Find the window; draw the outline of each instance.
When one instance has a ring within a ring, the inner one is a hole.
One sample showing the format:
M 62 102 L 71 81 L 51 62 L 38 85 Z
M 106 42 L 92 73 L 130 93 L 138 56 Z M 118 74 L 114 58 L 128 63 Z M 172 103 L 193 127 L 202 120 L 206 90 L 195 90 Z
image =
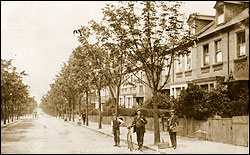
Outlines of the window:
M 130 108 L 130 97 L 127 98 L 128 108 Z
M 237 53 L 238 57 L 246 55 L 246 51 L 245 40 L 245 31 L 244 31 L 237 33 Z
M 182 70 L 182 56 L 179 56 L 179 59 L 177 61 L 177 72 L 181 72 Z
M 209 44 L 203 46 L 203 66 L 205 66 L 209 65 L 209 50 L 208 45 Z
M 200 85 L 201 89 L 208 90 L 208 84 L 203 84 L 205 85 Z
M 222 42 L 223 41 L 219 40 L 215 42 L 215 61 L 216 63 L 221 62 L 222 62 Z
M 212 84 L 214 83 L 210 84 L 210 90 L 214 89 L 214 84 Z
M 181 88 L 179 87 L 180 88 L 176 88 L 176 97 L 180 96 L 181 92 Z
M 186 55 L 186 60 L 185 63 L 186 61 L 185 66 L 185 70 L 191 70 L 191 51 L 188 51 Z
M 217 23 L 218 25 L 224 22 L 224 12 L 223 8 L 219 9 L 218 10 L 218 16 Z

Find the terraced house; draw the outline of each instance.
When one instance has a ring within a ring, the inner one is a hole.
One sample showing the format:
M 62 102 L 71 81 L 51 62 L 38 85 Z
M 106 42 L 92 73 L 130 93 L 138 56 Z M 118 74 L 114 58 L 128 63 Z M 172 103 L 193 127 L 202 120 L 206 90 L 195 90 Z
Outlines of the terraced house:
M 215 16 L 200 15 L 196 13 L 190 15 L 187 22 L 190 26 L 195 25 L 192 31 L 193 35 L 197 36 L 197 40 L 194 45 L 194 46 L 190 48 L 187 54 L 180 56 L 178 60 L 174 62 L 172 73 L 172 78 L 169 84 L 170 94 L 176 97 L 180 94 L 180 90 L 188 87 L 189 84 L 196 84 L 201 86 L 201 88 L 210 90 L 215 87 L 218 82 L 222 81 L 224 82 L 230 80 L 240 81 L 249 80 L 249 2 L 229 1 L 217 1 L 214 7 L 216 12 Z
M 181 56 L 175 60 L 172 66 L 168 83 L 164 88 L 164 92 L 168 93 L 176 98 L 180 94 L 181 90 L 186 88 L 191 84 L 196 84 L 205 89 L 212 90 L 218 82 L 237 81 L 249 81 L 249 1 L 217 1 L 214 7 L 215 12 L 215 16 L 207 15 L 203 15 L 196 13 L 190 14 L 187 22 L 191 29 L 192 35 L 196 37 L 196 40 L 193 46 L 189 48 L 187 54 Z M 119 98 L 119 104 L 127 108 L 137 107 L 142 103 L 148 100 L 152 95 L 152 93 L 148 87 L 144 84 L 138 84 L 134 85 L 122 85 Z M 162 73 L 161 81 L 163 82 L 168 74 L 168 70 L 166 67 Z M 144 80 L 146 77 L 143 72 L 137 72 L 136 75 Z M 131 72 L 129 80 L 132 82 L 136 78 Z M 104 94 L 110 95 L 106 89 Z M 106 101 L 109 97 L 104 97 Z

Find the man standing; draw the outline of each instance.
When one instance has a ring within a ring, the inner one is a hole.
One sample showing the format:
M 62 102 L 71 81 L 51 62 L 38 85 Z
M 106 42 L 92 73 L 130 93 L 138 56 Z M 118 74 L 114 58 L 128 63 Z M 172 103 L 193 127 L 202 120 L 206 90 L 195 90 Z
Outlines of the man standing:
M 119 121 L 117 116 L 116 115 L 115 113 L 113 116 L 112 125 L 114 137 L 114 142 L 116 143 L 112 146 L 116 146 L 120 147 L 120 125 L 121 123 Z
M 135 116 L 133 121 L 132 124 L 134 127 L 134 131 L 132 132 L 136 132 L 137 137 L 138 147 L 139 147 L 138 150 L 142 151 L 143 141 L 145 131 L 146 132 L 145 128 L 145 124 L 147 124 L 147 120 L 141 115 L 141 112 L 139 108 L 137 111 L 137 115 Z
M 176 128 L 178 124 L 178 117 L 175 115 L 174 110 L 170 110 L 170 118 L 168 120 L 168 129 L 170 137 L 171 143 L 173 148 L 176 149 L 177 145 L 176 134 L 177 130 L 176 132 Z

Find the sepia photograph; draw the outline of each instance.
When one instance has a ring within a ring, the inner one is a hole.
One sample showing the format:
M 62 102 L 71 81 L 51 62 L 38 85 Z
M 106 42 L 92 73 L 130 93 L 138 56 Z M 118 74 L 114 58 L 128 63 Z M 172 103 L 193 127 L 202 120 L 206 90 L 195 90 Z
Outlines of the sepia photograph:
M 249 5 L 249 1 L 1 1 L 1 154 L 249 154 Z

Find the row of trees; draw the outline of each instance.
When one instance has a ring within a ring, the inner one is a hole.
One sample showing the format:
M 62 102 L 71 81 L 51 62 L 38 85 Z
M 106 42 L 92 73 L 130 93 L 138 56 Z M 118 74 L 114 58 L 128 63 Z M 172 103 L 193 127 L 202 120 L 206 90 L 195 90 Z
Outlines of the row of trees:
M 27 76 L 23 70 L 21 73 L 16 72 L 16 67 L 13 67 L 11 63 L 12 59 L 8 61 L 3 59 L 1 59 L 1 120 L 3 119 L 5 125 L 7 120 L 10 121 L 11 118 L 12 122 L 15 116 L 18 120 L 20 116 L 25 114 L 29 114 L 36 108 L 37 104 L 34 98 L 29 96 L 29 89 L 28 91 L 29 86 L 24 84 L 22 80 L 24 76 Z
M 81 26 L 78 30 L 74 30 L 74 34 L 79 34 L 78 39 L 81 45 L 74 49 L 70 57 L 68 62 L 64 64 L 47 94 L 42 98 L 42 105 L 46 110 L 46 107 L 52 107 L 68 113 L 71 120 L 71 112 L 74 114 L 75 105 L 81 101 L 83 94 L 86 94 L 86 107 L 88 107 L 88 94 L 93 90 L 97 90 L 99 102 L 99 128 L 101 128 L 101 97 L 100 93 L 103 88 L 109 88 L 116 108 L 116 114 L 119 114 L 119 99 L 120 87 L 124 84 L 134 84 L 127 80 L 129 74 L 133 74 L 136 78 L 134 83 L 142 83 L 148 86 L 152 90 L 154 117 L 154 142 L 159 144 L 160 140 L 159 124 L 158 117 L 157 94 L 162 90 L 167 83 L 169 75 L 162 80 L 162 73 L 165 67 L 169 74 L 174 60 L 181 54 L 185 54 L 188 47 L 192 45 L 192 39 L 189 35 L 189 31 L 185 28 L 184 17 L 179 11 L 182 2 L 177 2 L 143 1 L 138 2 L 133 1 L 119 2 L 119 5 L 108 4 L 102 9 L 103 17 L 101 23 L 91 20 L 88 26 Z M 137 72 L 143 72 L 146 78 L 142 78 L 138 76 Z M 86 108 L 87 114 L 88 117 L 88 108 Z

